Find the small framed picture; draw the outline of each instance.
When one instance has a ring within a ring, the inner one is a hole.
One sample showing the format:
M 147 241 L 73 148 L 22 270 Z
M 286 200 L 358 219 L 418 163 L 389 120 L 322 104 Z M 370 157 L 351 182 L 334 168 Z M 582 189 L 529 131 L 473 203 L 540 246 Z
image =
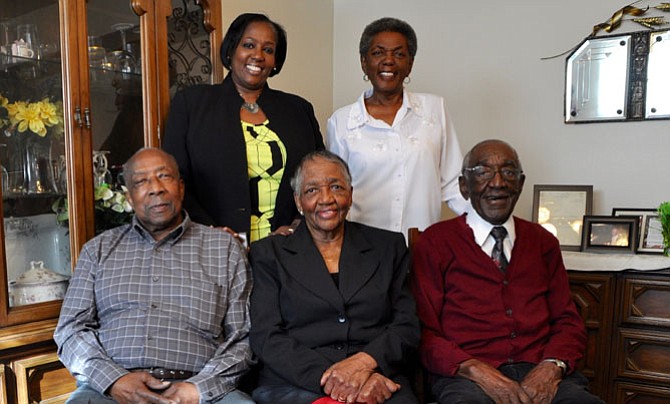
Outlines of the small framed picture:
M 635 216 L 639 217 L 639 230 L 637 252 L 642 253 L 663 254 L 663 245 L 662 226 L 658 214 L 657 209 L 651 208 L 613 208 L 612 212 L 612 216 Z
M 581 250 L 587 252 L 626 253 L 635 253 L 637 246 L 639 216 L 594 216 L 588 215 L 583 218 L 584 227 L 582 234 Z
M 532 220 L 541 225 L 557 237 L 563 250 L 579 251 L 581 246 L 583 222 L 584 215 L 591 215 L 592 207 L 593 186 L 589 185 L 534 185 Z

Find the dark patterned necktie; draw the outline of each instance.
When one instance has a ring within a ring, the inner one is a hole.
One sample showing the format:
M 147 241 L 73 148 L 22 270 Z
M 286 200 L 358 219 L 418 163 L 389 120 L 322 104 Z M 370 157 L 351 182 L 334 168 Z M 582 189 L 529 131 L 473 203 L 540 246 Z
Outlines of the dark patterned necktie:
M 503 245 L 503 241 L 507 235 L 507 230 L 502 226 L 496 226 L 491 230 L 491 234 L 495 241 L 495 244 L 492 250 L 491 257 L 495 263 L 502 272 L 506 272 L 505 271 L 508 265 L 508 261 L 505 255 Z

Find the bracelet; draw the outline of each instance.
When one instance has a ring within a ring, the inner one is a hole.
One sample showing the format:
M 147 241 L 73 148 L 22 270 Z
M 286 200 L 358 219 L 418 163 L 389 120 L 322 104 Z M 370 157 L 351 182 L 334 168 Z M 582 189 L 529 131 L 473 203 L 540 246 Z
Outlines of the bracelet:
M 567 372 L 567 364 L 563 361 L 562 360 L 553 358 L 548 358 L 550 359 L 544 359 L 543 362 L 549 362 L 553 363 L 560 368 L 561 368 L 562 372 L 562 373 L 564 376 Z

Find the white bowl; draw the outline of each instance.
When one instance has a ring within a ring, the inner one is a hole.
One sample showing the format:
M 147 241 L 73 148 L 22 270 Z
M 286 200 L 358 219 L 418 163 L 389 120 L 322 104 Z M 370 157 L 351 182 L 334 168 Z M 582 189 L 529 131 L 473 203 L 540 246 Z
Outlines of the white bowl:
M 69 282 L 69 277 L 57 273 L 43 267 L 43 261 L 31 261 L 31 269 L 24 273 L 15 280 L 9 282 L 10 306 L 19 306 L 43 302 L 63 299 Z

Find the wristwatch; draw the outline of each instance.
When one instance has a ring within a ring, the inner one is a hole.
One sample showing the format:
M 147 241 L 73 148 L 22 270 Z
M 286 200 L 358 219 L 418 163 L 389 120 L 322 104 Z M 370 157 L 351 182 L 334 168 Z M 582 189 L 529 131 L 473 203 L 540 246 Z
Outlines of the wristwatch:
M 557 366 L 562 369 L 563 376 L 564 375 L 565 375 L 567 371 L 567 364 L 563 361 L 559 359 L 554 358 L 551 358 L 543 360 L 543 362 L 551 362 L 555 364 Z

